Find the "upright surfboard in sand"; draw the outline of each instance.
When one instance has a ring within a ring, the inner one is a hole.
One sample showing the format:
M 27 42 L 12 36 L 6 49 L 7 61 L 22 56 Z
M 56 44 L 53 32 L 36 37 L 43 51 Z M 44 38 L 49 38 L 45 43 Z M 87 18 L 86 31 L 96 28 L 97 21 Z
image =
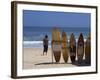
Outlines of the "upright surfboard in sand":
M 71 62 L 74 63 L 76 58 L 76 41 L 73 33 L 72 32 L 70 39 L 70 44 L 69 49 Z
M 85 46 L 85 61 L 87 64 L 91 64 L 91 35 L 89 34 L 86 41 Z
M 78 63 L 82 63 L 83 59 L 84 51 L 84 41 L 83 34 L 81 33 L 78 39 L 78 41 L 77 45 L 78 43 L 77 48 L 77 53 Z
M 60 32 L 58 28 L 54 28 L 52 31 L 52 45 L 51 43 L 52 47 L 52 51 L 54 55 L 55 61 L 58 62 L 60 61 L 61 53 L 61 36 Z
M 68 49 L 67 44 L 68 46 L 67 41 L 67 36 L 65 32 L 62 32 L 62 53 L 64 61 L 67 62 L 68 60 Z

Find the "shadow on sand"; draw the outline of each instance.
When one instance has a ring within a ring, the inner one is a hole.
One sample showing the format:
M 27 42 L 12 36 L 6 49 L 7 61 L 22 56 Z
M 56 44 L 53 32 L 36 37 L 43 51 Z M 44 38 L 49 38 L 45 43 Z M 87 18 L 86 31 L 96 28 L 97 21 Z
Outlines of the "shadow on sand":
M 73 63 L 71 64 L 78 66 L 91 66 L 91 64 L 90 63 L 86 63 L 86 61 L 84 59 L 83 61 L 79 63 L 80 62 L 76 61 Z
M 90 63 L 86 63 L 84 59 L 80 64 L 78 61 L 76 61 L 73 63 L 61 63 L 57 62 L 59 63 L 55 62 L 50 62 L 38 63 L 34 65 L 43 65 L 56 64 L 70 64 L 78 66 L 91 66 L 91 64 Z
M 72 64 L 70 63 L 65 63 L 53 62 L 46 62 L 42 63 L 38 63 L 34 65 L 44 65 L 55 64 Z

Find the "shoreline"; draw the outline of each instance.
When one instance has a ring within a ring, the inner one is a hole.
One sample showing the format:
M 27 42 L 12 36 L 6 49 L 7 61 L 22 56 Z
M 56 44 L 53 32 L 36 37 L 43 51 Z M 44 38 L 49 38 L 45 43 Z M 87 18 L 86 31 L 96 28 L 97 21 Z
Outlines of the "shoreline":
M 23 47 L 26 48 L 43 48 L 43 41 L 23 41 Z M 51 41 L 49 41 L 49 43 L 48 47 L 51 48 Z M 77 45 L 78 40 L 77 38 L 76 43 Z M 86 42 L 86 39 L 84 39 L 84 42 Z M 69 39 L 68 41 L 68 47 L 69 45 Z

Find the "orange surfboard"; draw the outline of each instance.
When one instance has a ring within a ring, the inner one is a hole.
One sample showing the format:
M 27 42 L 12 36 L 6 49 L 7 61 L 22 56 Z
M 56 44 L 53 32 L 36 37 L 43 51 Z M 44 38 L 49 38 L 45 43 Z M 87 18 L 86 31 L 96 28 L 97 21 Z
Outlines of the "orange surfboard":
M 62 53 L 64 61 L 67 62 L 68 60 L 68 49 L 67 44 L 68 46 L 67 41 L 67 36 L 65 32 L 62 32 Z
M 58 28 L 54 28 L 52 31 L 52 45 L 51 43 L 52 47 L 52 51 L 56 62 L 59 62 L 60 61 L 61 53 L 61 37 L 60 30 Z

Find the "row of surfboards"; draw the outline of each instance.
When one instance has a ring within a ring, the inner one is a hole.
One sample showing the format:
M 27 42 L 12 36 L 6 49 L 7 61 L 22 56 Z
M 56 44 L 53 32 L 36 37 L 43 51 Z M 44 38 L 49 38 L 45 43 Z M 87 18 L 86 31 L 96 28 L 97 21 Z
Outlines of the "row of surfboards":
M 76 60 L 79 62 L 77 63 L 82 63 L 84 54 L 85 56 L 85 63 L 86 63 L 90 64 L 91 60 L 91 44 L 90 33 L 87 37 L 86 43 L 85 41 L 84 43 L 84 38 L 82 33 L 80 33 L 77 44 L 76 41 L 74 34 L 72 33 L 70 37 L 69 46 L 68 45 L 68 41 L 66 32 L 62 31 L 64 32 L 60 33 L 60 30 L 56 28 L 52 30 L 52 50 L 55 60 L 55 62 L 60 62 L 61 55 L 62 53 L 63 58 L 66 63 L 68 62 L 68 58 L 70 55 L 70 59 L 73 64 Z M 77 59 L 76 58 L 77 56 Z

